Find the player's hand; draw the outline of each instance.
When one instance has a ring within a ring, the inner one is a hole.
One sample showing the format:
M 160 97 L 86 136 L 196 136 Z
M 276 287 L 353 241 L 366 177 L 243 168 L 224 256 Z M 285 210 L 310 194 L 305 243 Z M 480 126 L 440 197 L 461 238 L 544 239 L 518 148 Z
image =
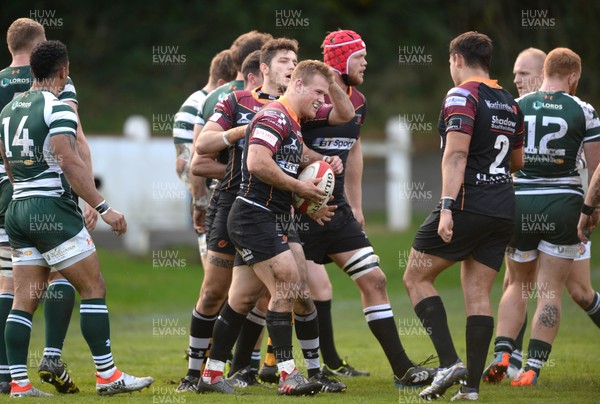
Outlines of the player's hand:
M 84 202 L 84 215 L 83 215 L 85 223 L 86 229 L 90 232 L 94 230 L 96 226 L 98 219 L 98 212 L 92 207 L 88 204 Z
M 111 208 L 101 216 L 102 220 L 110 226 L 112 231 L 118 236 L 119 236 L 125 233 L 127 229 L 127 224 L 123 214 Z
M 316 221 L 319 225 L 323 226 L 325 222 L 331 221 L 331 217 L 334 216 L 334 210 L 337 209 L 337 205 L 325 205 L 321 209 L 309 215 L 312 219 Z
M 316 185 L 322 180 L 323 177 L 311 179 L 299 180 L 295 190 L 294 191 L 299 197 L 315 202 L 320 202 L 326 194 L 323 190 L 319 189 Z
M 332 168 L 332 169 L 335 174 L 339 174 L 342 173 L 344 167 L 341 158 L 338 156 L 326 156 L 326 159 L 323 160 L 328 163 Z
M 195 207 L 194 207 L 192 211 L 193 224 L 194 228 L 195 231 L 200 234 L 205 232 L 205 227 L 206 209 L 202 209 Z
M 444 210 L 440 212 L 440 218 L 438 228 L 438 234 L 442 239 L 446 243 L 450 243 L 453 235 L 453 220 L 451 211 Z
M 596 209 L 592 215 L 588 215 L 581 213 L 577 227 L 577 231 L 578 237 L 583 243 L 587 243 L 589 241 L 585 233 L 587 231 L 590 237 L 597 224 L 600 217 L 600 214 Z
M 362 210 L 352 208 L 352 212 L 354 217 L 359 224 L 362 230 L 363 229 L 364 230 L 365 223 L 365 219 Z

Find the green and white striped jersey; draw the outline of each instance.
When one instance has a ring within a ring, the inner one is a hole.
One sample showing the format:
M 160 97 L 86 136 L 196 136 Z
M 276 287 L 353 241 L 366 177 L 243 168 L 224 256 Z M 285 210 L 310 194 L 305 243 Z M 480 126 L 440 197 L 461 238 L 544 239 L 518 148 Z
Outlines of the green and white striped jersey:
M 0 71 L 0 111 L 12 100 L 21 94 L 29 90 L 33 82 L 33 77 L 29 65 L 24 66 L 8 67 Z M 58 98 L 64 102 L 70 101 L 78 104 L 76 89 L 70 77 L 69 77 L 64 89 L 60 93 Z M 8 180 L 2 159 L 0 157 L 0 183 L 4 181 Z
M 577 164 L 582 152 L 584 143 L 600 141 L 600 119 L 592 106 L 576 97 L 562 92 L 534 92 L 517 99 L 524 113 L 524 118 L 526 129 L 524 142 L 525 164 L 524 168 L 516 173 L 514 182 L 516 194 L 578 193 L 583 196 L 583 190 Z
M 70 187 L 66 180 L 50 145 L 50 137 L 57 135 L 66 135 L 76 137 L 78 121 L 74 110 L 68 105 L 61 101 L 48 91 L 33 90 L 25 92 L 16 98 L 4 108 L 0 114 L 0 138 L 11 166 L 14 181 L 13 199 L 20 199 L 32 196 L 41 196 L 58 197 L 65 194 L 70 195 Z
M 198 116 L 199 110 L 201 112 L 208 93 L 203 90 L 199 90 L 190 95 L 185 101 L 175 115 L 173 129 L 173 139 L 175 144 L 188 143 L 193 143 L 193 133 L 194 125 L 197 124 L 204 125 L 204 121 Z

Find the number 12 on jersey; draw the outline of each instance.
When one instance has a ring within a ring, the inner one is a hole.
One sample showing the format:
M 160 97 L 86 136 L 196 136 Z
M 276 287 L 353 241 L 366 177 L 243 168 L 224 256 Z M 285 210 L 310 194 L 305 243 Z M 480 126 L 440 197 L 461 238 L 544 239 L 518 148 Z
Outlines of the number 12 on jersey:
M 568 124 L 563 118 L 557 117 L 543 116 L 541 124 L 542 127 L 547 127 L 553 124 L 559 125 L 558 131 L 549 133 L 542 136 L 539 142 L 539 148 L 535 146 L 536 140 L 536 130 L 537 116 L 533 115 L 527 115 L 523 118 L 527 125 L 527 140 L 525 149 L 525 153 L 530 154 L 536 154 L 558 156 L 565 156 L 565 149 L 554 149 L 548 148 L 548 144 L 550 141 L 560 139 L 566 135 L 568 128 Z

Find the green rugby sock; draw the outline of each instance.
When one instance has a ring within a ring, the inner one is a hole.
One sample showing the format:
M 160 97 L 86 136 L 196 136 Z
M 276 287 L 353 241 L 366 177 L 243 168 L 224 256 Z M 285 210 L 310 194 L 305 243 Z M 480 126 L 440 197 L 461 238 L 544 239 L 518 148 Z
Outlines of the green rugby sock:
M 75 288 L 65 279 L 60 279 L 50 283 L 44 295 L 44 314 L 46 327 L 44 356 L 49 357 L 60 357 L 62 348 L 64 343 L 70 322 L 75 300 Z

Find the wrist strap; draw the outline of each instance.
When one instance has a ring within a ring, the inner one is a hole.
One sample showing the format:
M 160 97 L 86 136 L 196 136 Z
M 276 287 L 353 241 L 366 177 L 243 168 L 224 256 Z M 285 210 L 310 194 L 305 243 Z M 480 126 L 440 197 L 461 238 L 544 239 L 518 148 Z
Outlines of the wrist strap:
M 582 213 L 589 216 L 593 214 L 595 210 L 595 207 L 583 203 L 582 207 L 581 208 L 581 213 Z
M 103 200 L 102 202 L 95 207 L 95 209 L 100 215 L 104 215 L 106 213 L 111 209 L 109 205 L 107 204 L 106 200 Z
M 229 142 L 228 138 L 227 137 L 227 132 L 225 131 L 223 132 L 222 133 L 222 138 L 224 143 L 229 147 L 233 146 L 233 144 Z
M 445 196 L 441 198 L 440 205 L 440 210 L 443 211 L 452 211 L 453 206 L 455 201 L 452 197 Z

